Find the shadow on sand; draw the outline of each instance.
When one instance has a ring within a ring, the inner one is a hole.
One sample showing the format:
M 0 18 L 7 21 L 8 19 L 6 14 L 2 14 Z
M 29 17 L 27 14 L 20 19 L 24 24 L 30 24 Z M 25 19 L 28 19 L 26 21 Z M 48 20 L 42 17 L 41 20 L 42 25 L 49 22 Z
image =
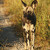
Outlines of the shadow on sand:
M 17 34 L 18 33 L 14 31 L 14 27 L 11 26 L 9 27 L 0 28 L 1 29 L 4 31 L 0 31 L 0 46 L 6 45 L 7 46 L 13 46 L 15 42 L 16 43 L 20 43 L 18 42 L 23 43 L 23 38 L 19 36 L 16 36 L 15 33 Z

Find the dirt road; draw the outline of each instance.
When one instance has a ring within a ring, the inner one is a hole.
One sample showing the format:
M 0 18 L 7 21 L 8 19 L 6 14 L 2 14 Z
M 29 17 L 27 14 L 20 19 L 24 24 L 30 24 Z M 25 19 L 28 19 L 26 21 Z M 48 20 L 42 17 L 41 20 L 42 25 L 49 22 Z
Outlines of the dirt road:
M 3 14 L 5 8 L 3 7 L 1 7 L 0 10 L 0 31 L 1 29 L 0 34 L 0 44 L 1 42 L 0 46 L 0 50 L 3 50 L 1 49 L 6 50 L 24 50 L 23 40 L 24 39 L 20 37 L 15 35 L 14 28 L 10 25 L 12 24 L 9 20 L 9 16 L 5 16 L 4 12 Z M 10 17 L 12 17 L 11 15 Z M 17 33 L 17 32 L 16 31 L 16 33 Z M 5 47 L 2 47 L 3 46 Z

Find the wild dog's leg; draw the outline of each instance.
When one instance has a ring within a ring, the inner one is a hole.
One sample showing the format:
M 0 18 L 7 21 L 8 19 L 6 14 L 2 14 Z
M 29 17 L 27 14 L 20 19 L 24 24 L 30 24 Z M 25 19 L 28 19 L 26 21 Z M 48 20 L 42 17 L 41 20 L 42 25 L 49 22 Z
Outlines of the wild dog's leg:
M 24 32 L 23 34 L 24 38 L 25 50 L 29 50 L 29 35 L 28 31 L 27 24 L 24 26 L 23 26 L 25 34 Z
M 35 33 L 34 32 L 32 33 L 33 37 L 33 49 L 34 47 L 34 43 L 35 37 Z
M 30 33 L 30 50 L 33 50 L 33 36 L 31 30 Z
M 30 27 L 30 47 L 31 45 L 30 50 L 34 50 L 33 45 L 34 47 L 34 28 L 35 30 L 34 25 L 31 24 Z
M 34 46 L 35 34 L 35 27 L 33 31 L 32 30 L 33 41 L 33 48 L 34 50 Z
M 30 50 L 29 38 L 29 33 L 28 31 L 26 35 L 27 45 L 27 49 Z
M 24 43 L 24 50 L 26 50 L 26 34 L 24 26 L 25 26 L 25 20 L 22 16 L 22 22 L 23 20 L 22 25 L 23 31 Z
M 23 31 L 24 42 L 24 49 L 26 50 L 26 35 Z
M 24 42 L 25 48 L 23 49 L 27 50 L 30 50 L 29 41 L 29 36 L 28 32 L 24 33 L 23 34 L 24 38 Z
M 33 36 L 35 36 L 33 30 L 31 33 L 31 50 L 34 50 L 34 41 L 35 37 Z

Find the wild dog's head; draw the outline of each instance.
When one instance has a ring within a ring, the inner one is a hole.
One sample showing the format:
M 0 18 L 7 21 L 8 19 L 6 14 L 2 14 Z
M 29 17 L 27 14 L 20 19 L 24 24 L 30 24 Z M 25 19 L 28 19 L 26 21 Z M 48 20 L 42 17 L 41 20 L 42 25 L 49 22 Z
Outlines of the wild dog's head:
M 30 6 L 26 6 L 28 5 L 21 0 L 23 5 L 25 5 L 23 7 L 23 11 L 24 15 L 32 15 L 34 11 L 34 9 L 35 9 L 37 4 L 37 0 L 34 0 L 31 4 Z

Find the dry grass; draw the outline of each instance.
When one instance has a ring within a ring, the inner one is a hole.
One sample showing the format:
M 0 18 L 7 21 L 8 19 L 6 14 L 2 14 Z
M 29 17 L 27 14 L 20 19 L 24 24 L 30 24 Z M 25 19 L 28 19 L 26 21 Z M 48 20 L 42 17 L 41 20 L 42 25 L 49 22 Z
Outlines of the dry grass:
M 45 47 L 45 43 L 48 44 L 46 46 L 48 46 L 50 41 L 49 42 L 50 34 L 50 30 L 49 32 L 50 26 L 50 10 L 49 12 L 50 8 L 50 3 L 49 5 L 50 1 L 48 0 L 49 1 L 45 0 L 38 0 L 39 2 L 37 3 L 39 3 L 35 11 L 35 13 L 37 17 L 36 30 L 36 32 L 35 45 L 41 46 L 40 45 L 43 47 Z M 13 21 L 14 25 L 16 25 L 15 31 L 16 29 L 18 33 L 19 32 L 20 33 L 22 29 L 21 28 L 21 22 L 22 12 L 22 8 L 23 10 L 21 0 L 5 0 L 5 2 L 4 6 L 8 8 L 5 12 L 6 15 L 9 14 L 13 15 L 11 19 L 10 19 L 12 23 Z M 32 0 L 29 0 L 29 3 L 28 0 L 24 0 L 24 3 L 25 1 L 28 5 L 30 3 L 31 5 Z M 37 43 L 38 43 L 38 44 L 37 45 Z

